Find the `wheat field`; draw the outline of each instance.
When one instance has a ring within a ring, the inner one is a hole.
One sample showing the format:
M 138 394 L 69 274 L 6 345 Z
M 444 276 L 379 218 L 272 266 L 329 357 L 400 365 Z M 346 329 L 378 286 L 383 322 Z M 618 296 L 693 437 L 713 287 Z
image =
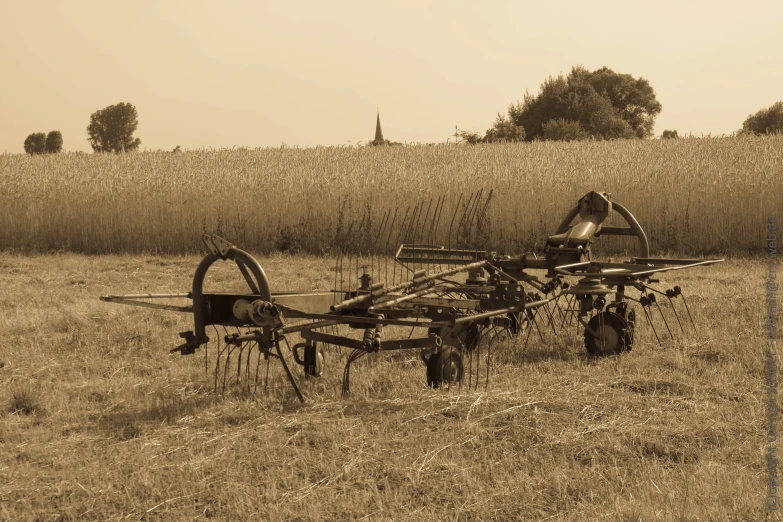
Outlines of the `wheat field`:
M 22 252 L 72 251 L 82 253 L 192 253 L 200 250 L 203 231 L 216 232 L 248 250 L 258 252 L 285 250 L 319 254 L 359 244 L 358 237 L 371 236 L 386 213 L 397 208 L 400 219 L 417 204 L 447 198 L 449 212 L 472 193 L 494 191 L 488 213 L 495 248 L 510 254 L 537 250 L 577 199 L 589 190 L 605 190 L 634 213 L 648 234 L 655 253 L 726 254 L 759 251 L 763 246 L 763 224 L 768 214 L 780 215 L 783 208 L 783 135 L 766 137 L 733 137 L 638 141 L 500 144 L 470 146 L 340 147 L 202 150 L 181 153 L 149 152 L 120 155 L 72 153 L 42 156 L 0 154 L 0 249 Z M 441 236 L 447 232 L 447 216 L 438 224 Z M 622 241 L 607 244 L 608 250 L 624 249 Z

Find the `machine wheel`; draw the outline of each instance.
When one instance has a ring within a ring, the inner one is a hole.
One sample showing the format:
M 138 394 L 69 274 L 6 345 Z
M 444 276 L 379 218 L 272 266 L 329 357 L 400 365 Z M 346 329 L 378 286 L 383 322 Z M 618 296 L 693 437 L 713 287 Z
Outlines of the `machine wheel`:
M 617 354 L 630 349 L 633 339 L 633 322 L 630 323 L 620 315 L 612 312 L 605 311 L 595 315 L 589 322 L 588 325 L 592 330 L 598 333 L 598 337 L 594 337 L 587 331 L 585 331 L 584 340 L 586 349 L 589 354 L 597 356 L 604 356 Z
M 428 384 L 434 388 L 442 387 L 447 388 L 462 381 L 464 370 L 463 360 L 459 350 L 453 347 L 445 347 L 438 353 L 431 356 L 427 365 L 427 374 Z
M 302 366 L 306 376 L 311 377 L 319 377 L 322 375 L 324 363 L 324 350 L 315 342 L 299 343 L 293 347 L 293 353 L 295 361 Z M 300 348 L 303 352 L 303 357 L 298 356 Z

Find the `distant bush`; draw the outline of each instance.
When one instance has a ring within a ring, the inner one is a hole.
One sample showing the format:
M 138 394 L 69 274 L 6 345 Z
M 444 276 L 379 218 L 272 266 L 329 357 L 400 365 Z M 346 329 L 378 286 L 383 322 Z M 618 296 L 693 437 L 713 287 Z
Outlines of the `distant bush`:
M 750 115 L 743 123 L 740 133 L 744 134 L 748 133 L 757 134 L 773 134 L 779 132 L 783 132 L 783 101 L 780 101 L 767 108 L 760 110 L 754 114 Z
M 664 130 L 662 136 L 663 139 L 675 139 L 679 138 L 678 134 L 676 130 Z
M 62 151 L 63 145 L 63 140 L 62 135 L 60 131 L 50 131 L 46 137 L 45 146 L 45 151 L 48 153 L 58 153 Z
M 24 144 L 24 149 L 26 153 L 31 155 L 44 153 L 46 150 L 46 135 L 43 133 L 32 133 L 25 139 Z
M 523 127 L 516 125 L 508 118 L 498 113 L 497 117 L 491 128 L 486 131 L 483 137 L 478 133 L 471 131 L 459 131 L 455 134 L 469 144 L 488 143 L 520 142 L 525 140 L 525 131 Z
M 33 133 L 28 136 L 24 143 L 24 149 L 26 153 L 30 155 L 48 153 L 58 153 L 62 151 L 63 143 L 62 135 L 60 131 L 51 131 L 47 134 L 41 133 Z

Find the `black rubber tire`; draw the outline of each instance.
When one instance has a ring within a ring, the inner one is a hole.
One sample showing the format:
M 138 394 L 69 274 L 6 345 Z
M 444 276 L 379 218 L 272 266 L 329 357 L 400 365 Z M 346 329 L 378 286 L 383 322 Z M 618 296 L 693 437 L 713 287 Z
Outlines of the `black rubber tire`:
M 431 355 L 427 361 L 426 373 L 428 386 L 435 388 L 439 388 L 440 382 L 436 375 L 437 370 L 436 369 L 439 363 L 440 357 L 440 352 Z
M 304 360 L 303 369 L 305 374 L 310 377 L 319 377 L 322 375 L 324 362 L 324 353 L 322 348 L 314 341 L 311 346 L 305 346 L 304 351 Z
M 597 314 L 588 322 L 588 326 L 603 337 L 603 344 L 599 338 L 593 337 L 589 332 L 585 331 L 584 336 L 584 341 L 587 352 L 591 355 L 596 356 L 604 356 L 615 355 L 630 349 L 631 344 L 633 340 L 633 334 L 632 329 L 627 321 L 620 315 L 613 312 L 604 311 Z
M 435 385 L 432 387 L 439 387 L 448 388 L 461 382 L 464 374 L 464 367 L 462 355 L 459 350 L 453 347 L 444 347 L 438 355 L 438 358 L 433 365 L 433 374 Z

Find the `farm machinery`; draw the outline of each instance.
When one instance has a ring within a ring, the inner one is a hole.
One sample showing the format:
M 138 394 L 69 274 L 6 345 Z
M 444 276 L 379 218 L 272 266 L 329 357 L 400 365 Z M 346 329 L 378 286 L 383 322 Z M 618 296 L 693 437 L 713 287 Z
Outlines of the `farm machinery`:
M 452 216 L 447 246 L 432 241 L 443 212 L 445 197 L 426 207 L 418 206 L 397 221 L 397 212 L 384 215 L 373 241 L 390 241 L 394 229 L 401 242 L 384 269 L 373 255 L 369 267 L 349 257 L 346 282 L 344 255 L 335 262 L 335 289 L 327 292 L 280 291 L 273 288 L 256 258 L 217 235 L 204 234 L 203 240 L 209 251 L 195 270 L 191 292 L 179 294 L 146 294 L 102 296 L 103 301 L 156 308 L 193 314 L 194 329 L 180 334 L 183 343 L 171 351 L 187 355 L 213 344 L 215 387 L 232 380 L 258 383 L 261 361 L 278 360 L 299 399 L 305 401 L 287 360 L 293 359 L 308 379 L 322 376 L 326 346 L 348 348 L 341 389 L 349 393 L 351 364 L 367 354 L 418 349 L 430 387 L 479 386 L 480 360 L 484 360 L 487 379 L 492 347 L 504 334 L 527 344 L 534 330 L 543 342 L 542 330 L 556 333 L 574 322 L 582 332 L 587 354 L 606 357 L 632 349 L 638 321 L 646 321 L 659 344 L 664 331 L 690 323 L 695 328 L 689 306 L 679 286 L 663 289 L 655 287 L 659 273 L 719 263 L 723 259 L 668 259 L 651 257 L 648 238 L 634 216 L 607 193 L 594 191 L 582 196 L 545 243 L 542 257 L 502 255 L 485 248 L 451 248 L 452 230 L 463 234 L 478 231 L 492 194 L 484 200 L 478 194 L 459 200 Z M 594 261 L 591 247 L 596 237 L 613 235 L 635 237 L 638 255 L 624 262 Z M 206 273 L 219 261 L 234 262 L 248 290 L 238 293 L 205 291 Z M 187 307 L 149 301 L 167 298 L 185 298 L 193 302 Z M 611 226 L 606 222 L 615 213 L 626 226 Z M 668 321 L 659 302 L 665 300 L 671 312 Z M 294 345 L 288 341 L 294 336 L 301 338 Z M 388 263 L 392 263 L 392 278 L 388 276 Z M 679 313 L 674 303 L 683 302 Z M 663 328 L 654 324 L 662 318 Z

